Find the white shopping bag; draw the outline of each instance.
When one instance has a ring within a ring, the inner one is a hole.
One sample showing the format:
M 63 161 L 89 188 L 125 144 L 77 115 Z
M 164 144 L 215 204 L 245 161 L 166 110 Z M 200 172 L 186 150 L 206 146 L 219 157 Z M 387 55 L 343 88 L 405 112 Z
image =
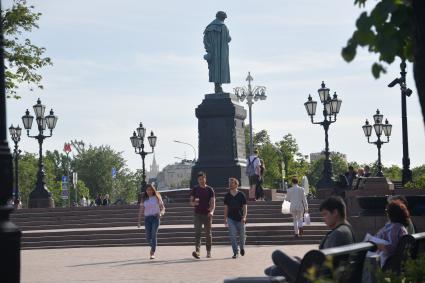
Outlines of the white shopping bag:
M 310 225 L 311 223 L 310 217 L 309 213 L 305 213 L 304 216 L 304 225 Z
M 290 202 L 285 200 L 284 200 L 282 204 L 282 206 L 281 210 L 282 214 L 290 214 Z

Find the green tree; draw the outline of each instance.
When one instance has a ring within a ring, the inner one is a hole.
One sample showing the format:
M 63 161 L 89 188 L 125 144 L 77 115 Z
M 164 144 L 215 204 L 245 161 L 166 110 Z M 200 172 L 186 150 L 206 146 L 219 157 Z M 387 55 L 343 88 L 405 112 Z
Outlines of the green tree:
M 253 129 L 253 147 L 254 149 L 258 149 L 264 145 L 270 143 L 270 138 L 266 130 L 262 130 L 256 133 Z M 249 124 L 245 126 L 244 130 L 245 136 L 245 138 L 246 152 L 248 156 L 250 152 L 250 128 Z
M 320 179 L 322 175 L 324 167 L 324 161 L 325 157 L 322 157 L 310 163 L 310 168 L 308 176 L 309 182 L 311 185 L 315 187 L 317 183 Z M 333 176 L 334 180 L 338 180 L 338 176 L 345 173 L 347 169 L 347 165 L 348 165 L 346 161 L 340 153 L 331 153 L 330 158 L 332 162 Z
M 280 163 L 280 159 L 278 151 L 275 146 L 270 143 L 264 143 L 259 149 L 259 154 L 260 158 L 264 161 L 265 167 L 266 169 L 264 175 L 264 187 L 273 188 L 278 188 L 280 183 L 281 177 L 281 168 L 279 167 Z
M 140 188 L 142 176 L 141 170 L 138 170 L 134 173 L 129 170 L 125 168 L 118 173 L 116 178 L 113 182 L 113 188 L 111 194 L 111 199 L 114 200 L 122 199 L 128 203 L 130 203 L 137 200 L 137 196 Z
M 29 194 L 35 187 L 38 168 L 38 159 L 36 155 L 31 153 L 24 152 L 21 156 L 19 162 L 19 188 L 21 200 L 24 207 L 27 207 Z
M 383 172 L 384 176 L 394 181 L 401 181 L 402 179 L 402 168 L 401 168 L 397 165 L 392 165 L 389 167 L 383 167 Z
M 29 153 L 25 152 L 25 153 L 21 155 L 19 162 L 19 187 L 21 199 L 23 206 L 27 207 L 28 201 L 29 193 L 35 189 L 37 177 L 38 167 L 38 154 Z M 55 174 L 55 165 L 50 158 L 44 156 L 43 163 L 44 163 L 45 177 L 46 186 L 52 194 L 52 198 L 53 198 L 56 204 L 61 202 L 60 196 L 61 192 L 61 184 Z
M 348 63 L 355 58 L 357 47 L 367 47 L 369 52 L 378 53 L 378 62 L 373 63 L 372 68 L 372 73 L 375 78 L 379 77 L 381 73 L 385 73 L 386 69 L 383 63 L 392 64 L 398 56 L 403 62 L 404 60 L 413 61 L 414 76 L 422 110 L 423 117 L 425 122 L 425 20 L 425 1 L 421 0 L 410 0 L 406 1 L 396 0 L 379 0 L 370 13 L 364 12 L 360 15 L 356 22 L 356 29 L 344 48 L 342 50 L 342 56 Z M 360 7 L 364 7 L 367 0 L 354 0 L 354 4 Z
M 412 169 L 412 181 L 407 183 L 405 186 L 407 188 L 425 189 L 425 165 L 421 165 Z
M 5 76 L 5 86 L 8 97 L 20 98 L 17 91 L 22 83 L 26 83 L 31 86 L 35 85 L 42 90 L 43 86 L 41 83 L 42 77 L 38 72 L 41 68 L 48 65 L 52 65 L 51 59 L 44 56 L 46 49 L 33 44 L 30 39 L 23 36 L 40 27 L 37 23 L 42 13 L 34 12 L 34 6 L 29 6 L 26 0 L 13 0 L 13 4 L 11 8 L 2 10 L 4 40 Z
M 282 140 L 276 143 L 277 148 L 278 147 L 281 159 L 279 160 L 284 162 L 285 166 L 285 173 L 286 179 L 294 175 L 298 175 L 297 169 L 299 166 L 298 161 L 297 163 L 296 158 L 300 159 L 298 158 L 302 155 L 298 152 L 299 148 L 295 138 L 289 133 L 284 136 Z
M 111 196 L 113 188 L 112 168 L 116 168 L 119 177 L 120 171 L 125 169 L 125 161 L 121 153 L 115 151 L 109 146 L 104 145 L 96 147 L 90 145 L 88 149 L 85 150 L 74 158 L 74 169 L 78 174 L 79 180 L 83 181 L 90 191 L 90 196 L 93 197 L 99 193 L 104 194 L 109 193 Z

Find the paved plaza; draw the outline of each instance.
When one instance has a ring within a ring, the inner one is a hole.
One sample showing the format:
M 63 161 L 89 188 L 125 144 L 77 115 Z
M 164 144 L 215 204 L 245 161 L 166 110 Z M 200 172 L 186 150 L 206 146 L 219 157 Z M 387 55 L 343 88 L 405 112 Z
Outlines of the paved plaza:
M 128 282 L 222 282 L 226 278 L 241 276 L 263 276 L 263 269 L 271 264 L 271 253 L 278 248 L 283 250 L 291 255 L 301 257 L 308 251 L 317 247 L 317 245 L 256 246 L 247 246 L 246 255 L 235 260 L 231 258 L 232 251 L 230 246 L 213 246 L 213 258 L 209 259 L 204 258 L 206 254 L 203 246 L 200 261 L 192 258 L 191 253 L 194 247 L 188 246 L 159 246 L 157 252 L 157 257 L 154 261 L 148 259 L 149 247 L 116 247 L 94 248 L 24 250 L 20 253 L 22 257 L 21 278 L 23 283 L 48 282 L 117 282 L 121 283 Z

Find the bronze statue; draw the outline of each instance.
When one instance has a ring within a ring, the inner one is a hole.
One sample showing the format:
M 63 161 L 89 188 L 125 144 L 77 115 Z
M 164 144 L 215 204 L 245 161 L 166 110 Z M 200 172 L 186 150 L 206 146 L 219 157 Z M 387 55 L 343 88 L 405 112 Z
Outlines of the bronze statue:
M 204 59 L 208 62 L 209 74 L 209 82 L 215 82 L 215 93 L 222 93 L 223 91 L 221 85 L 224 83 L 230 83 L 229 53 L 229 47 L 228 43 L 232 40 L 229 34 L 229 31 L 223 21 L 227 18 L 226 12 L 219 11 L 216 15 L 216 19 L 207 26 L 204 32 L 204 38 L 203 40 L 205 49 L 207 53 L 204 55 Z

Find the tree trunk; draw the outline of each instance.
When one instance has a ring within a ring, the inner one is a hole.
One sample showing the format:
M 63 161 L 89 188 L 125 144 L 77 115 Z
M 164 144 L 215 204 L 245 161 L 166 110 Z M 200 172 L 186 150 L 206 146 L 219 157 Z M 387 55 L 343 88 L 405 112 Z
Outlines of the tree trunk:
M 425 127 L 425 0 L 412 0 L 413 8 L 413 39 L 414 47 L 413 45 L 414 62 L 413 67 L 414 77 L 422 111 L 424 125 Z

